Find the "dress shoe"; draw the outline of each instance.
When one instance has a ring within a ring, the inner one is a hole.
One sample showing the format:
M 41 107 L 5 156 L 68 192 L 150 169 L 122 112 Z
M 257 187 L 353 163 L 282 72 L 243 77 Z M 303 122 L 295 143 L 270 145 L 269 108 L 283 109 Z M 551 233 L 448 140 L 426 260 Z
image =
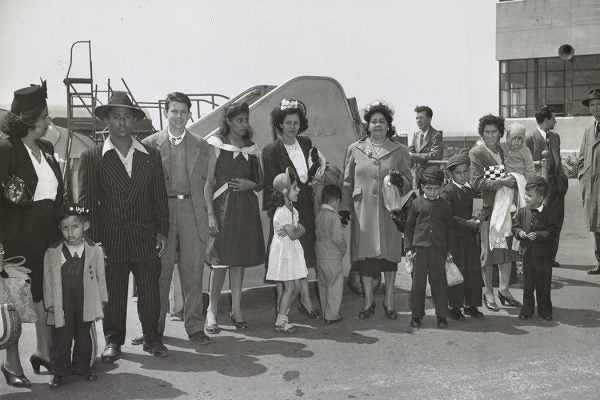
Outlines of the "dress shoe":
M 465 315 L 462 313 L 460 308 L 454 308 L 448 311 L 450 316 L 453 320 L 462 321 L 466 319 Z
M 472 306 L 464 309 L 464 314 L 471 316 L 473 318 L 483 318 L 484 316 L 484 314 L 479 311 L 477 307 Z
M 53 375 L 48 383 L 48 386 L 51 388 L 56 389 L 63 385 L 63 380 L 61 376 L 57 375 Z
M 161 339 L 157 337 L 157 338 L 152 339 L 145 337 L 143 348 L 143 350 L 151 354 L 156 357 L 161 358 L 167 357 L 169 354 L 169 352 L 165 345 L 163 344 Z
M 144 344 L 144 336 L 140 334 L 131 339 L 131 344 L 134 345 L 140 345 Z
M 594 268 L 587 270 L 587 274 L 590 275 L 599 275 L 600 273 L 600 265 L 595 268 Z
M 421 318 L 413 317 L 410 322 L 410 326 L 414 328 L 419 328 L 421 325 Z
M 360 319 L 368 319 L 374 314 L 375 310 L 375 303 L 373 302 L 370 307 L 366 308 L 368 309 L 363 309 L 363 310 L 359 312 L 358 317 Z
M 547 316 L 542 316 L 541 318 L 546 321 L 552 321 L 553 319 L 554 318 L 550 315 L 545 315 Z
M 518 317 L 518 319 L 523 320 L 527 320 L 531 318 L 532 317 L 527 315 L 521 314 L 519 314 Z
M 205 332 L 201 330 L 189 336 L 190 341 L 200 344 L 205 345 L 212 343 L 210 338 Z
M 340 318 L 329 320 L 331 319 L 324 319 L 324 323 L 328 325 L 338 323 L 342 321 L 343 320 L 342 317 L 338 317 Z
M 299 300 L 298 305 L 298 311 L 303 315 L 311 319 L 318 319 L 320 315 L 318 311 L 314 309 L 309 311 Z
M 438 317 L 437 320 L 437 325 L 439 329 L 446 329 L 448 326 L 447 318 L 445 317 Z
M 561 268 L 561 264 L 556 261 L 553 261 L 553 268 Z
M 483 297 L 483 301 L 485 306 L 488 310 L 496 312 L 500 310 L 495 302 L 496 301 L 490 302 L 488 300 L 484 293 Z
M 27 388 L 31 387 L 31 382 L 23 375 L 25 374 L 18 375 L 10 371 L 4 367 L 3 363 L 0 368 L 5 378 L 7 384 L 14 387 L 21 388 Z
M 40 366 L 42 366 L 49 372 L 51 372 L 51 363 L 34 354 L 30 356 L 30 362 L 32 366 L 33 370 L 35 374 L 40 374 Z
M 386 318 L 393 320 L 397 319 L 397 315 L 396 311 L 392 309 L 388 309 L 384 302 L 382 304 Z
M 94 373 L 90 371 L 87 372 L 82 374 L 77 373 L 74 375 L 77 375 L 81 377 L 84 380 L 89 382 L 96 381 L 98 378 L 97 374 Z
M 522 306 L 522 304 L 511 296 L 506 296 L 501 293 L 499 289 L 498 291 L 498 296 L 500 301 L 502 305 L 508 304 L 509 305 L 514 307 L 518 307 Z
M 205 324 L 204 329 L 205 332 L 211 334 L 219 334 L 221 330 L 219 326 L 217 324 L 213 324 L 211 325 Z
M 113 343 L 108 343 L 110 344 L 107 344 L 104 350 L 101 355 L 101 362 L 108 363 L 116 361 L 121 353 L 121 346 Z
M 248 329 L 248 325 L 246 321 L 236 321 L 236 320 L 232 312 L 230 312 L 229 315 L 229 317 L 234 324 L 234 325 L 236 328 L 236 330 L 241 330 Z M 314 309 L 313 312 L 314 314 Z M 313 317 L 316 318 L 318 317 Z

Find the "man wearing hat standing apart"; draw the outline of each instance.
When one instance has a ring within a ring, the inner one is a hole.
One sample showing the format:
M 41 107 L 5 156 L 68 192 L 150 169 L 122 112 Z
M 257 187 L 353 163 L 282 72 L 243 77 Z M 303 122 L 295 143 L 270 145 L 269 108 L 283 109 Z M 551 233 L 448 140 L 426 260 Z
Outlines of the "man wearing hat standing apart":
M 91 239 L 102 243 L 107 253 L 106 276 L 109 300 L 104 309 L 105 317 L 103 323 L 106 345 L 101 357 L 102 362 L 111 362 L 117 359 L 125 339 L 129 273 L 133 273 L 138 290 L 138 312 L 144 335 L 144 350 L 158 357 L 167 357 L 168 351 L 159 335 L 158 326 L 160 307 L 159 295 L 160 257 L 164 254 L 169 227 L 167 195 L 160 153 L 156 150 L 143 145 L 132 137 L 134 123 L 146 117 L 141 109 L 133 105 L 126 92 L 115 91 L 107 104 L 96 108 L 95 115 L 107 123 L 109 136 L 104 143 L 85 151 L 81 157 L 80 183 L 81 191 L 80 201 L 90 210 L 91 227 L 88 232 Z
M 548 193 L 544 202 L 554 216 L 559 229 L 558 234 L 553 239 L 553 254 L 552 259 L 554 268 L 559 266 L 555 259 L 558 248 L 561 231 L 564 219 L 564 197 L 568 189 L 568 178 L 564 172 L 560 154 L 560 136 L 554 132 L 552 130 L 556 124 L 555 112 L 552 107 L 544 105 L 537 109 L 535 116 L 537 124 L 536 130 L 526 134 L 525 142 L 531 153 L 534 161 L 539 161 L 543 158 L 542 155 L 543 150 L 548 152 Z
M 160 151 L 167 189 L 170 227 L 166 253 L 161 259 L 162 267 L 159 285 L 161 306 L 158 330 L 160 335 L 164 332 L 166 316 L 169 306 L 169 294 L 176 258 L 184 297 L 183 319 L 186 331 L 190 340 L 202 344 L 210 344 L 210 338 L 204 333 L 202 315 L 203 306 L 202 287 L 204 263 L 208 236 L 208 219 L 207 208 L 211 201 L 205 201 L 204 191 L 207 175 L 209 156 L 209 145 L 207 141 L 187 131 L 185 127 L 190 117 L 191 102 L 188 96 L 179 92 L 174 92 L 167 95 L 164 112 L 169 124 L 167 128 L 144 139 L 142 143 Z M 139 344 L 142 338 L 138 338 L 133 344 Z
M 590 112 L 595 118 L 594 122 L 586 128 L 580 149 L 578 160 L 578 176 L 585 215 L 591 232 L 593 232 L 595 241 L 595 255 L 598 262 L 597 266 L 586 272 L 591 275 L 596 275 L 600 274 L 600 167 L 600 89 L 594 89 L 589 93 L 588 98 L 582 101 L 583 105 L 589 107 Z

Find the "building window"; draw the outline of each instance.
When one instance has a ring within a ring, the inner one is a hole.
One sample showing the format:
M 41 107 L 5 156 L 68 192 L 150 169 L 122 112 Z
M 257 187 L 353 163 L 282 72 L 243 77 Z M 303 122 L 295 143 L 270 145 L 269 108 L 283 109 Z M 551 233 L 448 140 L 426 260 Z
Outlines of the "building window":
M 589 115 L 589 110 L 581 104 L 581 100 L 585 99 L 592 88 L 600 87 L 600 55 L 576 56 L 572 61 L 565 61 L 558 57 L 514 60 L 500 60 L 500 114 L 504 117 L 513 118 L 534 117 L 536 108 L 546 104 L 552 106 L 559 116 L 572 115 Z

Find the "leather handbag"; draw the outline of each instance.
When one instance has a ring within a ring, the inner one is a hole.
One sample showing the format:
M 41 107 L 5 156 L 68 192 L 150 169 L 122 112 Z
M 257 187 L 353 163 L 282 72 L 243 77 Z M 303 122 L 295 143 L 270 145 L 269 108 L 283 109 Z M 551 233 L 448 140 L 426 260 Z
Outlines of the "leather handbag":
M 0 305 L 0 350 L 4 350 L 13 346 L 18 340 L 21 334 L 21 322 L 17 311 L 13 303 L 5 303 Z M 4 278 L 0 278 L 1 281 Z
M 15 175 L 11 175 L 7 180 L 2 183 L 2 194 L 5 199 L 9 202 L 13 204 L 19 204 L 23 202 L 28 200 L 28 193 L 26 185 L 24 180 Z
M 4 271 L 8 277 L 4 278 L 0 278 L 0 292 L 4 293 L 0 297 L 0 304 L 9 303 L 13 304 L 20 318 L 20 322 L 36 322 L 38 319 L 33 306 L 33 300 L 31 292 L 31 286 L 28 274 L 32 271 L 24 266 L 26 259 L 21 256 L 4 259 Z

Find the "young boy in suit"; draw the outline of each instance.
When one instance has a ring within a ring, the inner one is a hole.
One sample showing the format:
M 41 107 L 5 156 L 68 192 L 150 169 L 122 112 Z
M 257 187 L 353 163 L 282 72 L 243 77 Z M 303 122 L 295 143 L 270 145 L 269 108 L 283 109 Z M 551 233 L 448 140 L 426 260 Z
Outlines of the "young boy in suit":
M 480 247 L 477 241 L 480 222 L 473 214 L 473 198 L 474 192 L 468 183 L 470 162 L 469 158 L 463 154 L 456 154 L 448 159 L 446 166 L 446 171 L 451 180 L 440 193 L 440 197 L 448 201 L 451 206 L 453 218 L 453 232 L 456 248 L 452 254 L 454 261 L 464 278 L 464 283 L 447 288 L 450 311 L 450 317 L 455 320 L 464 320 L 466 314 L 474 318 L 482 318 L 483 314 L 478 309 L 482 304 L 482 278 L 480 256 L 479 251 Z M 464 314 L 460 308 L 464 307 Z
M 340 322 L 342 319 L 339 313 L 343 291 L 343 272 L 342 259 L 345 253 L 347 244 L 345 239 L 342 225 L 338 214 L 338 210 L 341 200 L 341 191 L 339 187 L 334 185 L 328 185 L 323 188 L 322 195 L 322 204 L 315 221 L 317 268 L 318 284 L 322 309 L 325 323 L 330 324 Z
M 95 336 L 95 320 L 103 318 L 103 307 L 108 301 L 104 267 L 104 253 L 100 246 L 83 238 L 85 233 L 89 229 L 88 210 L 77 204 L 70 203 L 62 206 L 57 212 L 56 216 L 63 239 L 49 247 L 44 256 L 44 302 L 48 315 L 48 325 L 51 325 L 51 359 L 53 376 L 49 382 L 50 388 L 59 388 L 63 383 L 63 378 L 72 374 L 80 375 L 85 381 L 94 381 L 98 377 L 90 370 L 95 356 L 94 346 Z M 74 351 L 71 358 L 71 347 Z
M 512 234 L 521 241 L 521 247 L 523 251 L 523 277 L 524 281 L 523 300 L 523 305 L 518 318 L 524 320 L 531 318 L 534 313 L 535 303 L 537 299 L 538 315 L 546 321 L 552 321 L 551 284 L 553 261 L 553 243 L 558 233 L 558 225 L 554 216 L 549 208 L 543 204 L 548 191 L 548 185 L 544 178 L 537 176 L 528 178 L 525 190 L 525 196 L 526 206 L 518 210 L 513 219 Z
M 405 237 L 406 257 L 414 260 L 413 278 L 411 292 L 411 300 L 412 318 L 410 323 L 411 327 L 416 328 L 420 327 L 424 312 L 426 283 L 428 278 L 431 287 L 431 291 L 435 306 L 438 327 L 442 329 L 447 328 L 448 298 L 448 291 L 445 268 L 446 259 L 451 259 L 451 252 L 454 251 L 452 209 L 449 203 L 439 196 L 444 178 L 443 172 L 436 166 L 429 166 L 423 171 L 420 181 L 420 186 L 423 193 L 412 202 L 408 215 L 405 230 Z

